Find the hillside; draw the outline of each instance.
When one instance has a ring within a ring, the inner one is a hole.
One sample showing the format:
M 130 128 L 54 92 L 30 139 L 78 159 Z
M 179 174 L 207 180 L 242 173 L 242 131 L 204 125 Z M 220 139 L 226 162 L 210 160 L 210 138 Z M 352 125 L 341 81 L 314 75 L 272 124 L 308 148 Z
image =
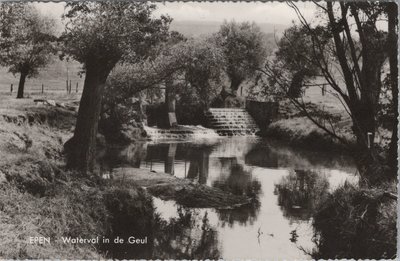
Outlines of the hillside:
M 195 37 L 203 35 L 208 35 L 217 32 L 221 26 L 222 22 L 214 21 L 172 21 L 171 25 L 171 29 L 179 32 L 188 37 Z M 273 34 L 275 30 L 278 33 L 282 32 L 287 26 L 285 25 L 265 23 L 257 23 L 261 30 L 263 32 L 267 34 Z
M 84 78 L 79 77 L 78 72 L 81 71 L 81 66 L 78 62 L 72 61 L 69 62 L 65 61 L 61 61 L 56 57 L 54 57 L 53 62 L 45 68 L 41 69 L 39 74 L 37 77 L 28 79 L 26 81 L 25 89 L 27 93 L 32 92 L 36 92 L 41 91 L 42 83 L 46 93 L 46 90 L 57 91 L 66 91 L 66 82 L 67 78 L 71 81 L 72 91 L 76 91 L 76 83 L 78 83 L 79 90 L 81 90 L 83 83 Z M 16 93 L 17 91 L 19 79 L 19 75 L 14 76 L 13 74 L 9 73 L 7 68 L 0 67 L 0 92 L 10 92 L 10 85 L 13 84 L 13 92 Z

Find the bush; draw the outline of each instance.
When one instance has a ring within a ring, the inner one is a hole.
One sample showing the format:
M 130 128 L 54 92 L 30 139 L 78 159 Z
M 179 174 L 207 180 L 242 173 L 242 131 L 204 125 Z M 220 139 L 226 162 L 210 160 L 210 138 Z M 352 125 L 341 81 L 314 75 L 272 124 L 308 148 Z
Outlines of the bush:
M 397 250 L 397 230 L 396 226 L 397 214 L 397 202 L 392 198 L 387 196 L 387 191 L 396 191 L 396 184 L 393 183 L 380 188 L 358 188 L 352 185 L 346 184 L 338 189 L 318 206 L 314 216 L 314 225 L 318 247 L 317 251 L 313 253 L 313 257 L 317 259 L 349 258 L 362 259 L 388 259 L 395 258 Z
M 137 188 L 133 185 L 125 184 L 121 183 L 116 186 L 106 189 L 104 196 L 104 203 L 111 217 L 110 222 L 111 227 L 110 234 L 107 235 L 111 242 L 110 244 L 105 244 L 102 246 L 103 250 L 108 252 L 110 257 L 119 259 L 130 258 L 139 258 L 148 259 L 152 258 L 153 245 L 152 247 L 155 213 L 155 209 L 153 205 L 152 198 L 142 189 Z M 148 239 L 148 244 L 142 245 L 138 244 L 138 245 L 127 244 L 128 240 L 131 236 L 141 239 L 147 237 Z M 125 244 L 113 244 L 113 240 L 118 237 L 124 239 Z
M 99 124 L 99 128 L 100 132 L 104 135 L 107 142 L 114 144 L 124 144 L 141 139 L 145 136 L 142 121 L 144 117 L 140 103 L 141 102 L 134 99 L 126 100 L 120 104 L 104 104 L 103 106 L 105 109 L 100 120 Z

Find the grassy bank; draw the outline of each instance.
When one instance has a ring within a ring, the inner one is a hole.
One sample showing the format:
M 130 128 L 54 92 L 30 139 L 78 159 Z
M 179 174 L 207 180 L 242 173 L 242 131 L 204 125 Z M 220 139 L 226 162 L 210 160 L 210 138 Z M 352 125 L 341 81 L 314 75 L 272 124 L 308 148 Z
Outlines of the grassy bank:
M 144 226 L 140 220 L 151 220 L 155 214 L 150 196 L 133 184 L 106 184 L 101 180 L 95 177 L 82 177 L 79 173 L 66 170 L 63 152 L 63 143 L 72 136 L 72 132 L 76 119 L 76 111 L 55 106 L 43 105 L 35 105 L 32 99 L 16 100 L 12 98 L 3 97 L 0 111 L 0 241 L 0 258 L 14 259 L 59 258 L 106 258 L 106 252 L 100 244 L 67 244 L 63 242 L 62 237 L 70 237 L 93 238 L 118 234 L 122 231 L 114 217 L 120 215 L 118 206 L 129 207 L 129 212 L 122 216 L 128 220 L 126 224 L 133 230 Z M 50 243 L 38 244 L 29 242 L 31 237 L 43 237 L 50 238 Z M 55 98 L 57 102 L 76 102 L 76 99 L 69 97 Z
M 397 185 L 395 181 L 375 188 L 361 188 L 346 184 L 335 191 L 319 204 L 314 215 L 313 225 L 316 232 L 316 237 L 318 248 L 312 254 L 313 258 L 318 259 L 338 258 L 373 259 L 394 259 L 397 254 L 397 199 L 393 196 L 397 194 Z
M 325 132 L 316 126 L 312 121 L 305 117 L 293 117 L 295 118 L 283 119 L 279 120 L 270 124 L 267 131 L 266 136 L 273 137 L 286 142 L 293 146 L 312 149 L 317 150 L 335 150 L 337 151 L 345 149 L 342 143 Z M 352 137 L 349 133 L 344 132 L 340 134 L 343 136 L 351 142 Z
M 270 124 L 265 134 L 266 136 L 276 138 L 286 142 L 293 146 L 306 148 L 316 150 L 334 150 L 339 151 L 344 149 L 344 145 L 337 139 L 333 137 L 320 128 L 288 101 L 282 101 L 279 105 L 279 112 L 278 119 Z M 319 122 L 326 125 L 329 130 L 333 128 L 336 134 L 351 143 L 355 141 L 351 130 L 351 121 L 344 111 L 337 108 L 331 107 L 325 108 L 318 104 L 308 103 L 307 108 L 311 116 Z

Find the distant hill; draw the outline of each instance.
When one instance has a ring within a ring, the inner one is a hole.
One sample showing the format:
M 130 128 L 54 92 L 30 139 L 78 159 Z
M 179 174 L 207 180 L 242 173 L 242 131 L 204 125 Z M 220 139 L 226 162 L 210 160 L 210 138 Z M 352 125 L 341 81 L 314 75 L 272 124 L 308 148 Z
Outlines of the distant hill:
M 170 28 L 173 30 L 177 31 L 188 37 L 195 37 L 203 35 L 208 35 L 217 32 L 221 26 L 222 22 L 212 21 L 172 21 Z M 257 23 L 261 30 L 263 32 L 267 34 L 273 34 L 275 30 L 277 33 L 281 33 L 288 26 L 279 24 L 261 23 Z

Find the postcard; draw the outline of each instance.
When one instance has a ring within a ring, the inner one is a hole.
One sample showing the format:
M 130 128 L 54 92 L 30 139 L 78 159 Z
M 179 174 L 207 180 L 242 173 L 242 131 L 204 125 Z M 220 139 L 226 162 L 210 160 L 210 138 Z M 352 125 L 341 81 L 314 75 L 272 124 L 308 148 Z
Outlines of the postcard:
M 283 260 L 340 259 L 397 259 L 398 90 L 398 4 L 394 1 L 265 1 L 181 1 L 159 2 L 137 1 L 74 1 L 34 2 L 18 1 L 0 1 L 0 259 L 58 259 Z

